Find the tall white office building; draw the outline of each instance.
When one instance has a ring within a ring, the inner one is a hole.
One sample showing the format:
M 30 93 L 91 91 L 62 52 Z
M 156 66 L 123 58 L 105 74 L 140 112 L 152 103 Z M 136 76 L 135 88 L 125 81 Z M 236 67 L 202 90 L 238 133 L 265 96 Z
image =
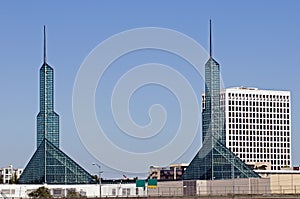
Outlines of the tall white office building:
M 236 87 L 238 88 L 230 88 L 226 89 L 221 92 L 221 105 L 225 110 L 226 146 L 241 159 L 247 164 L 264 163 L 272 170 L 279 170 L 284 167 L 291 166 L 291 113 L 290 109 L 291 105 L 290 95 L 290 91 L 261 90 L 254 88 Z

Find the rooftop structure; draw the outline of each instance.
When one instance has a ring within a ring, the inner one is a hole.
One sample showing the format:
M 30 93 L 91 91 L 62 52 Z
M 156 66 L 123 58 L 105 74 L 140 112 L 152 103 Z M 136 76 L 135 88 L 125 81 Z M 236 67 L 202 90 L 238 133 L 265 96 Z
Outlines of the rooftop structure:
M 181 179 L 182 176 L 188 164 L 183 163 L 181 164 L 172 164 L 167 167 L 163 167 L 151 166 L 150 169 L 149 173 L 148 178 L 152 179 L 165 180 L 176 180 Z

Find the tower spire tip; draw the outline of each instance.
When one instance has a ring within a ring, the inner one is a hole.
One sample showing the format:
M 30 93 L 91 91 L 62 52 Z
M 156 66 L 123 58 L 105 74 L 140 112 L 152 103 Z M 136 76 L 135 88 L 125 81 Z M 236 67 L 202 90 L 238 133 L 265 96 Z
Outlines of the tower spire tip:
M 213 20 L 210 19 L 210 48 L 209 46 L 210 50 L 210 58 L 212 58 L 212 22 L 211 21 Z
M 44 24 L 44 63 L 46 63 L 46 27 Z

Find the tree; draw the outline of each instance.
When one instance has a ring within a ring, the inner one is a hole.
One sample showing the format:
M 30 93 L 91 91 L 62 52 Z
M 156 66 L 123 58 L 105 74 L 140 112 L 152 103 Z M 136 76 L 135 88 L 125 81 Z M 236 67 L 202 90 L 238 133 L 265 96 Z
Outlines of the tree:
M 9 180 L 9 184 L 13 184 L 17 183 L 17 174 L 15 172 L 12 174 L 12 178 Z
M 52 194 L 51 196 L 49 189 L 43 186 L 44 187 L 39 187 L 37 190 L 33 191 L 27 195 L 30 197 L 37 198 L 52 198 Z
M 95 181 L 96 182 L 98 183 L 99 182 L 99 178 L 98 175 L 93 175 L 92 177 Z
M 74 190 L 68 190 L 67 194 L 67 198 L 81 198 L 82 197 L 80 193 L 79 193 Z

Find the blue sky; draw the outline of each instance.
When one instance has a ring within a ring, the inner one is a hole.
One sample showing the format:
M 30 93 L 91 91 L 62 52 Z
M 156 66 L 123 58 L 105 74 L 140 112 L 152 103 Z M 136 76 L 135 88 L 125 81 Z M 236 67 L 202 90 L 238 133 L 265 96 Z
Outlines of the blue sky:
M 151 27 L 159 27 L 172 29 L 180 32 L 192 38 L 207 49 L 208 45 L 208 24 L 210 17 L 213 21 L 213 53 L 215 58 L 221 65 L 222 76 L 225 87 L 242 86 L 257 87 L 261 89 L 290 90 L 292 97 L 292 159 L 293 165 L 299 165 L 300 159 L 296 152 L 300 149 L 297 143 L 300 138 L 299 132 L 300 86 L 298 76 L 300 67 L 297 60 L 300 53 L 300 15 L 298 9 L 300 5 L 299 1 L 173 1 L 169 0 L 163 1 L 111 1 L 32 1 L 26 2 L 18 1 L 0 2 L 0 65 L 1 69 L 0 78 L 1 99 L 0 97 L 1 122 L 0 167 L 4 167 L 12 164 L 16 167 L 25 167 L 36 147 L 36 117 L 39 105 L 38 79 L 39 69 L 42 64 L 42 55 L 43 25 L 47 25 L 47 56 L 48 62 L 55 70 L 55 110 L 60 114 L 61 148 L 91 173 L 96 173 L 97 169 L 91 163 L 99 161 L 89 154 L 80 141 L 73 119 L 72 110 L 72 95 L 74 82 L 78 71 L 84 59 L 98 44 L 114 34 L 134 28 Z M 184 65 L 183 61 L 164 53 L 142 51 L 142 54 L 130 55 L 123 63 L 137 64 L 134 57 L 140 58 L 138 64 L 150 62 L 152 57 L 156 57 L 156 61 L 167 62 L 179 70 L 190 79 L 199 99 L 203 88 L 202 80 L 191 67 L 179 69 L 178 63 Z M 176 107 L 176 100 L 168 101 L 174 96 L 162 89 L 148 86 L 147 97 L 137 92 L 134 96 L 136 103 L 132 105 L 133 117 L 137 123 L 146 124 L 148 120 L 141 117 L 151 104 L 156 103 L 163 97 L 162 104 Z M 200 146 L 200 135 L 198 135 L 192 146 L 180 161 L 188 161 Z M 103 177 L 121 177 L 121 173 L 102 165 L 104 172 Z M 101 94 L 110 88 L 98 86 L 96 98 L 101 100 Z M 100 120 L 107 117 L 101 115 L 101 102 L 96 107 Z M 118 137 L 111 137 L 118 143 L 124 142 Z M 176 121 L 176 117 L 171 117 L 171 121 Z M 130 64 L 124 68 L 130 70 Z M 171 129 L 177 127 L 168 124 Z M 113 69 L 108 77 L 114 74 Z M 127 174 L 132 177 L 137 174 Z M 131 143 L 123 143 L 127 146 Z

